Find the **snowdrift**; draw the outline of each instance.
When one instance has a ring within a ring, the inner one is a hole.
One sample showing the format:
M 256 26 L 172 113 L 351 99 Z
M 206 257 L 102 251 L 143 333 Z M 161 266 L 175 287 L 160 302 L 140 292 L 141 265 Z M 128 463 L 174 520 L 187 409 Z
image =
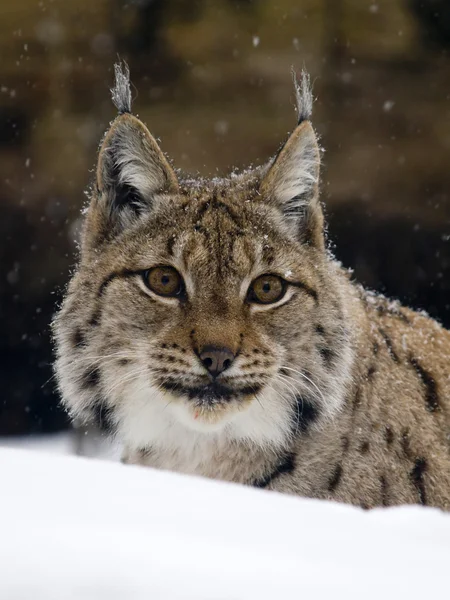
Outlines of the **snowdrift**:
M 7 600 L 117 600 L 150 600 L 330 599 L 442 598 L 448 595 L 448 570 L 450 562 L 450 516 L 437 510 L 413 507 L 366 512 L 347 506 L 285 496 L 270 492 L 148 469 L 73 457 L 55 456 L 10 449 L 0 449 L 0 598 Z

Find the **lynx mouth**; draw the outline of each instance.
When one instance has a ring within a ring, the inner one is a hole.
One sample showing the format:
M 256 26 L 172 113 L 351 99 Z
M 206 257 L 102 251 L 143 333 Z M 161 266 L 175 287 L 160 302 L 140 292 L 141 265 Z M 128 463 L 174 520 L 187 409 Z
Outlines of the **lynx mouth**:
M 179 397 L 186 397 L 192 401 L 196 401 L 203 404 L 209 404 L 226 403 L 235 400 L 243 399 L 244 397 L 257 394 L 261 389 L 261 385 L 257 384 L 251 385 L 247 385 L 240 387 L 232 387 L 216 382 L 212 382 L 205 385 L 187 386 L 175 381 L 166 381 L 160 384 L 162 388 Z

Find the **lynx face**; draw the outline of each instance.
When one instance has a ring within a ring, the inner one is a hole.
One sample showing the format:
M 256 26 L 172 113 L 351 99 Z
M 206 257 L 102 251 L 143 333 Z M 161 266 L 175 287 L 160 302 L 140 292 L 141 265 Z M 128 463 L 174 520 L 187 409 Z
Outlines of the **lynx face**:
M 294 435 L 330 416 L 340 407 L 352 359 L 336 268 L 324 250 L 322 213 L 318 199 L 319 150 L 309 121 L 310 97 L 306 79 L 297 91 L 299 124 L 278 155 L 268 166 L 222 180 L 179 180 L 145 126 L 129 113 L 128 81 L 120 71 L 115 92 L 121 114 L 113 124 L 100 149 L 96 186 L 86 218 L 80 265 L 55 323 L 58 357 L 56 366 L 64 402 L 74 416 L 87 421 L 98 417 L 109 424 L 130 447 L 176 446 L 191 436 L 193 445 L 199 436 L 251 442 L 261 445 L 283 446 Z

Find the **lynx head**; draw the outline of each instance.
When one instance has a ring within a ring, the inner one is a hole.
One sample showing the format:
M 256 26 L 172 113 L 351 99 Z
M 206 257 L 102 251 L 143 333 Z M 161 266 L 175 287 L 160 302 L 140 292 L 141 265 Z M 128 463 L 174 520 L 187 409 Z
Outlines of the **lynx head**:
M 99 152 L 96 184 L 85 221 L 80 263 L 54 325 L 57 344 L 57 373 L 65 405 L 74 417 L 89 420 L 98 417 L 109 424 L 129 446 L 136 448 L 178 443 L 183 436 L 213 436 L 263 445 L 281 445 L 333 413 L 341 406 L 350 360 L 339 271 L 325 251 L 322 212 L 318 196 L 320 154 L 310 119 L 312 99 L 307 76 L 295 85 L 299 123 L 275 158 L 266 165 L 225 179 L 184 179 L 178 176 L 143 123 L 131 114 L 128 71 L 116 66 L 116 85 L 112 94 L 120 113 L 107 133 Z

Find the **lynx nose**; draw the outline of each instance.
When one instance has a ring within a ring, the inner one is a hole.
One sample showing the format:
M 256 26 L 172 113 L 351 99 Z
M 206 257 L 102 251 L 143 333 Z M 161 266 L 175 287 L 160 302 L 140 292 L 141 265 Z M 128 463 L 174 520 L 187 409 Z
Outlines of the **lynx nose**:
M 230 367 L 236 356 L 227 348 L 214 346 L 210 346 L 205 346 L 199 354 L 200 359 L 203 365 L 210 374 L 214 377 L 216 377 Z

